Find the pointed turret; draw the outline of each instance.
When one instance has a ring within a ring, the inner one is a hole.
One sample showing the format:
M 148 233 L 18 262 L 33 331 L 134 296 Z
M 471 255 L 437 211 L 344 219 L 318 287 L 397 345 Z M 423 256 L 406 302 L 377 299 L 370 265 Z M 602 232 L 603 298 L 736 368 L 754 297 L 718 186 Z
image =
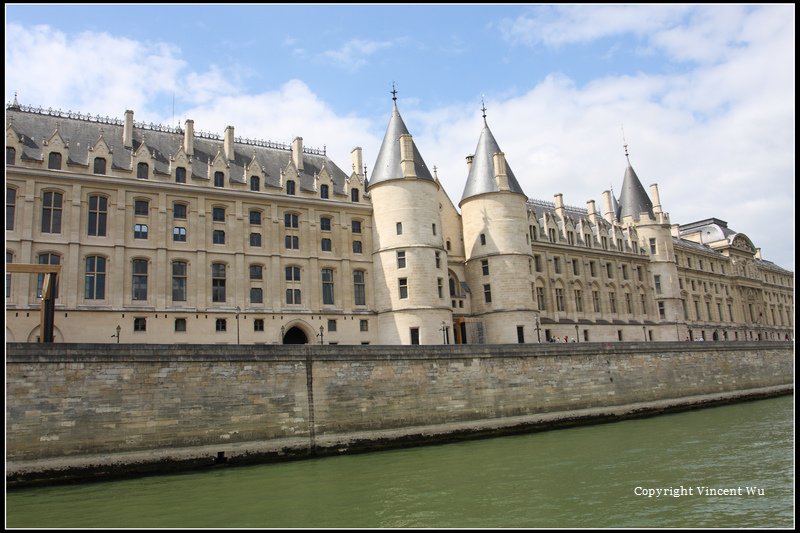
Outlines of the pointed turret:
M 475 152 L 471 159 L 469 172 L 462 197 L 461 203 L 471 197 L 487 193 L 500 191 L 501 187 L 496 178 L 494 155 L 502 152 L 486 121 L 485 108 L 484 109 L 484 123 Z M 524 194 L 509 165 L 505 161 L 504 169 L 508 184 L 508 191 L 517 193 Z
M 403 166 L 404 150 L 401 146 L 401 136 L 408 136 L 413 156 L 413 168 L 416 178 L 434 181 L 432 176 L 416 146 L 411 138 L 408 130 L 399 112 L 396 101 L 396 91 L 393 91 L 394 97 L 393 111 L 370 179 L 370 186 L 389 180 L 404 178 Z
M 622 221 L 624 217 L 632 216 L 635 221 L 639 220 L 641 213 L 646 213 L 653 219 L 655 219 L 652 203 L 630 163 L 627 144 L 624 144 L 625 154 L 628 165 L 625 172 L 622 188 L 619 200 L 619 208 L 615 212 L 618 220 Z

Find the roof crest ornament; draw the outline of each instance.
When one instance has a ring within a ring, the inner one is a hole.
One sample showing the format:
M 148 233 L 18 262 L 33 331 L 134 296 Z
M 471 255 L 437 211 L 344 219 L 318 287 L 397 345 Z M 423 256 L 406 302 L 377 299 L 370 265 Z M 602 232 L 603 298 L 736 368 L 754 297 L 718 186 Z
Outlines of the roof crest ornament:
M 622 124 L 621 127 L 623 140 L 623 144 L 625 156 L 628 161 L 629 165 L 630 163 L 629 159 L 628 146 L 625 138 L 624 131 L 624 127 Z
M 481 99 L 482 105 L 482 109 L 481 107 L 482 112 L 482 116 L 484 120 L 484 123 L 486 123 L 486 109 L 484 99 L 484 95 L 482 95 Z
M 393 96 L 393 100 L 396 104 L 397 98 L 397 92 L 395 87 L 395 83 L 393 80 L 392 85 L 392 89 L 391 93 Z

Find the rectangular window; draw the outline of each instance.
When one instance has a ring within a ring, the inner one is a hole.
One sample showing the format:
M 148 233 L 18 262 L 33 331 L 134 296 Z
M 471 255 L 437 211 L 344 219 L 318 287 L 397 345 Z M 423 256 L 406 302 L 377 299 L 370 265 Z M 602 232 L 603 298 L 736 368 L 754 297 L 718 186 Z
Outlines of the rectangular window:
M 561 272 L 560 259 L 559 257 L 554 257 L 553 259 L 554 271 L 556 274 L 560 274 Z
M 173 219 L 186 219 L 187 215 L 187 208 L 186 204 L 174 203 L 173 206 Z
M 254 324 L 254 331 L 257 332 L 263 332 L 264 330 L 264 320 L 262 319 L 254 319 L 253 326 Z
M 185 318 L 175 318 L 174 323 L 174 331 L 177 332 L 186 332 L 187 323 Z
M 610 292 L 609 293 L 609 302 L 610 312 L 613 313 L 617 313 L 616 302 L 616 294 L 612 291 Z
M 443 289 L 443 279 L 441 278 L 437 278 L 437 286 L 438 296 L 441 300 L 444 296 Z
M 295 266 L 289 266 L 291 267 L 286 267 L 285 272 L 285 279 L 288 281 L 294 281 L 298 282 L 301 280 L 300 275 L 300 268 Z
M 329 332 L 336 332 L 337 330 L 337 321 L 334 319 L 328 319 L 327 322 L 327 328 Z
M 628 266 L 626 265 L 622 265 L 622 276 L 624 280 L 628 280 Z
M 299 237 L 295 236 L 287 235 L 285 238 L 285 248 L 290 249 L 299 250 Z
M 105 158 L 98 158 L 100 157 L 94 159 L 94 166 L 93 170 L 94 174 L 98 174 L 102 175 L 106 174 L 106 162 Z
M 577 259 L 572 259 L 572 263 L 573 273 L 576 276 L 580 275 L 579 265 L 580 261 Z
M 6 230 L 14 230 L 15 211 L 16 201 L 16 189 L 7 186 L 6 193 L 7 191 L 6 200 Z
M 352 233 L 356 234 L 360 234 L 362 231 L 361 221 L 356 220 L 352 220 L 351 225 Z
M 560 288 L 555 288 L 556 296 L 557 311 L 564 312 L 565 310 L 564 289 Z
M 216 207 L 212 208 L 212 219 L 213 221 L 224 222 L 225 220 L 225 208 L 221 207 Z
M 251 248 L 252 247 L 261 247 L 262 245 L 262 238 L 261 233 L 257 233 L 253 232 L 255 233 L 250 233 L 249 239 Z
M 88 214 L 88 236 L 106 236 L 107 220 L 107 197 L 97 195 L 93 195 L 89 197 L 88 205 L 89 209 Z
M 286 289 L 286 304 L 291 305 L 301 305 L 301 289 Z
M 186 301 L 187 290 L 187 262 L 175 261 L 172 264 L 172 298 L 173 302 L 181 302 Z
M 592 277 L 596 277 L 597 276 L 596 271 L 596 265 L 595 261 L 590 261 L 589 264 L 590 270 L 590 274 Z
M 582 291 L 580 290 L 575 290 L 574 292 L 575 296 L 576 310 L 578 312 L 583 312 Z
M 399 297 L 400 299 L 404 299 L 408 298 L 408 289 L 407 278 L 399 278 L 398 282 L 399 288 Z
M 61 153 L 57 152 L 51 152 L 48 157 L 48 169 L 60 170 L 62 166 L 62 157 Z
M 650 253 L 652 255 L 656 255 L 657 250 L 656 245 L 656 240 L 655 238 L 651 238 L 649 239 Z
M 489 267 L 488 260 L 481 260 L 482 275 L 484 276 L 488 276 L 489 274 Z
M 132 261 L 132 300 L 141 301 L 147 300 L 147 296 L 148 290 L 147 286 L 148 282 L 148 261 L 143 259 L 136 259 Z
M 664 302 L 659 300 L 658 304 L 659 316 L 661 319 L 665 319 L 665 311 Z
M 321 217 L 320 220 L 320 230 L 323 231 L 331 231 L 331 219 L 327 217 Z
M 534 261 L 535 271 L 538 272 L 542 272 L 541 257 L 540 255 L 534 255 Z
M 220 171 L 216 171 L 214 175 L 214 186 L 217 187 L 224 187 L 224 173 Z
M 432 234 L 435 236 L 437 234 L 436 225 L 435 223 L 432 223 Z
M 146 318 L 142 317 L 135 317 L 134 320 L 134 324 L 133 328 L 134 332 L 145 332 L 146 330 Z
M 322 287 L 323 305 L 334 305 L 334 294 L 333 269 L 322 269 Z
M 654 275 L 654 279 L 655 289 L 656 294 L 660 294 L 662 293 L 661 280 L 661 276 L 659 275 Z
M 186 242 L 187 236 L 186 228 L 182 227 L 175 227 L 173 230 L 173 241 L 178 242 Z
M 221 303 L 226 301 L 226 265 L 223 263 L 212 263 L 212 302 Z
M 551 228 L 548 229 L 548 234 L 550 242 L 556 242 L 556 233 L 555 229 Z
M 323 199 L 328 199 L 329 197 L 329 186 L 325 184 L 324 184 L 320 186 L 320 197 Z
M 416 328 L 410 328 L 410 343 L 413 345 L 419 345 L 420 343 L 419 332 L 419 328 L 415 327 Z
M 138 216 L 149 216 L 149 200 L 134 200 L 134 214 Z
M 593 312 L 598 313 L 600 312 L 600 298 L 599 291 L 592 291 Z
M 215 322 L 215 330 L 218 332 L 225 332 L 227 329 L 227 323 L 226 319 L 222 318 L 217 318 Z
M 396 253 L 397 259 L 397 267 L 398 269 L 407 267 L 406 266 L 406 260 L 405 251 L 399 251 Z
M 225 244 L 225 232 L 222 230 L 213 230 L 212 236 L 212 240 L 213 244 Z
M 360 322 L 360 330 L 361 332 L 365 332 L 369 331 L 369 321 L 365 319 L 361 319 Z
M 142 179 L 148 179 L 149 175 L 149 168 L 148 164 L 140 161 L 137 165 L 137 178 Z
M 148 239 L 148 226 L 145 224 L 134 224 L 134 239 Z
M 177 167 L 176 170 L 175 175 L 175 179 L 176 183 L 185 183 L 186 181 L 186 168 L 184 167 Z
M 353 271 L 354 293 L 354 305 L 366 305 L 365 286 L 365 275 L 364 271 Z
M 492 299 L 491 298 L 491 289 L 490 284 L 484 284 L 483 287 L 483 291 L 484 295 L 485 303 L 491 303 Z
M 43 192 L 41 232 L 46 233 L 61 234 L 61 229 L 63 194 L 56 192 Z
M 250 302 L 255 304 L 256 303 L 260 304 L 263 303 L 263 289 L 256 287 L 250 287 Z
M 546 310 L 546 301 L 544 289 L 543 287 L 537 287 L 536 292 L 537 306 L 538 310 Z
M 630 293 L 625 293 L 626 311 L 629 315 L 633 313 L 632 306 L 632 298 Z
M 106 267 L 106 262 L 105 258 L 96 256 L 90 256 L 86 258 L 85 285 L 85 299 L 92 299 L 103 300 L 105 291 Z
M 607 276 L 609 279 L 613 279 L 614 275 L 614 266 L 611 262 L 607 262 L 606 264 Z
M 297 214 L 293 213 L 285 213 L 284 218 L 284 224 L 286 228 L 299 228 L 299 219 Z
M 251 225 L 260 225 L 261 223 L 262 218 L 261 213 L 260 211 L 251 210 L 249 213 L 249 221 Z
M 482 245 L 486 245 L 486 237 L 484 233 L 480 234 L 480 244 Z
M 259 280 L 263 279 L 263 267 L 260 265 L 250 265 L 249 270 L 249 278 L 252 280 Z
M 524 326 L 517 326 L 517 331 L 518 343 L 523 343 L 525 342 L 524 337 Z
M 403 232 L 402 224 L 401 222 L 397 222 L 396 225 L 396 233 L 397 235 L 401 235 Z
M 355 254 L 361 254 L 363 249 L 361 241 L 353 241 L 352 246 L 354 255 Z
M 331 252 L 332 250 L 332 243 L 331 239 L 326 238 L 322 238 L 324 239 L 321 239 L 321 251 L 326 252 Z
M 437 269 L 441 268 L 441 256 L 440 252 L 435 252 L 435 265 Z

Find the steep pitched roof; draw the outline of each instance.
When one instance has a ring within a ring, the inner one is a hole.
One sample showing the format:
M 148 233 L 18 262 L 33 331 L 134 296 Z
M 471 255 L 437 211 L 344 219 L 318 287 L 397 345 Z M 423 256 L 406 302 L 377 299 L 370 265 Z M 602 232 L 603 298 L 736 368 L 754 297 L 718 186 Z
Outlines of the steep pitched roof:
M 400 115 L 395 101 L 390 120 L 369 181 L 369 187 L 384 181 L 404 178 L 401 166 L 400 145 L 400 136 L 409 132 Z M 415 173 L 418 179 L 434 180 L 415 144 L 412 140 Z
M 495 178 L 493 157 L 494 153 L 502 152 L 484 117 L 484 123 L 472 161 L 462 197 L 461 202 L 473 196 L 491 192 L 500 192 Z M 506 162 L 506 171 L 510 192 L 524 194 L 509 165 Z
M 617 219 L 621 221 L 625 216 L 633 216 L 634 220 L 639 220 L 640 214 L 643 212 L 649 213 L 650 217 L 655 218 L 653 211 L 653 205 L 639 179 L 628 160 L 628 165 L 625 172 L 623 184 L 619 200 L 619 210 L 617 213 Z

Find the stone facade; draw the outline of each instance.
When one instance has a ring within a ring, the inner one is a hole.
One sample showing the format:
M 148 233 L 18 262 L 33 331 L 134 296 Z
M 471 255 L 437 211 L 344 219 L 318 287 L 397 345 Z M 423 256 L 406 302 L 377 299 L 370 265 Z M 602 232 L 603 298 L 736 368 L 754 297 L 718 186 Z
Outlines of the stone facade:
M 368 182 L 360 147 L 353 150 L 350 173 L 343 171 L 320 150 L 305 148 L 300 137 L 288 145 L 238 138 L 230 125 L 221 136 L 196 132 L 190 119 L 179 129 L 135 123 L 133 110 L 120 120 L 25 108 L 15 102 L 6 109 L 6 263 L 61 265 L 55 317 L 55 342 L 274 344 L 279 343 L 370 344 L 536 343 L 554 339 L 573 341 L 770 340 L 793 339 L 793 273 L 762 259 L 750 239 L 714 218 L 682 226 L 671 223 L 652 185 L 649 199 L 629 164 L 618 209 L 613 193 L 604 191 L 602 214 L 591 199 L 585 209 L 567 206 L 559 192 L 552 202 L 528 199 L 486 123 L 466 171 L 468 175 L 459 211 L 426 165 L 395 105 L 384 142 Z M 14 273 L 6 277 L 6 341 L 35 342 L 39 336 L 40 281 L 35 274 Z

